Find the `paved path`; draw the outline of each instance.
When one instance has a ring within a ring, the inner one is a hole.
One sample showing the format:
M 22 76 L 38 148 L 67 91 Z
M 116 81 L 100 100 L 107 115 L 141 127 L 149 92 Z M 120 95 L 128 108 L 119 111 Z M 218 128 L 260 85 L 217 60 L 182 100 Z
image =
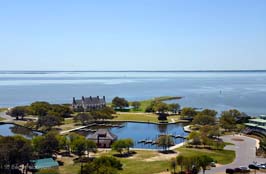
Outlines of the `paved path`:
M 225 170 L 228 168 L 236 168 L 240 166 L 244 166 L 249 167 L 247 166 L 255 161 L 259 163 L 265 163 L 266 161 L 266 159 L 264 158 L 257 158 L 255 154 L 256 150 L 256 147 L 258 144 L 257 140 L 255 139 L 244 136 L 234 135 L 236 136 L 230 135 L 226 136 L 223 136 L 222 138 L 225 142 L 229 142 L 235 144 L 233 145 L 229 145 L 225 147 L 225 149 L 230 150 L 234 150 L 236 153 L 236 157 L 233 163 L 226 165 L 221 166 L 210 169 L 212 170 L 206 171 L 206 174 L 210 174 L 225 173 Z M 232 139 L 236 138 L 244 140 L 245 141 L 236 141 Z
M 13 117 L 10 116 L 6 114 L 6 111 L 2 112 L 0 112 L 0 117 L 4 118 L 5 120 L 2 121 L 6 122 L 13 122 L 14 121 Z

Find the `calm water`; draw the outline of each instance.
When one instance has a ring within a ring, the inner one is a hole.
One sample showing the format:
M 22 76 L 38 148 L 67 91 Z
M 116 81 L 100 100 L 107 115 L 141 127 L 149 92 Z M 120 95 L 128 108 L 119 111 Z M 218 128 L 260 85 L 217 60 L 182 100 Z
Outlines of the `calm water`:
M 27 138 L 32 138 L 32 137 L 37 135 L 41 135 L 41 133 L 39 132 L 33 131 L 24 127 L 18 126 L 19 125 L 7 124 L 1 124 L 0 127 L 0 135 L 2 136 L 6 136 L 21 135 Z
M 252 115 L 266 114 L 266 72 L 8 72 L 2 71 L 0 74 L 0 107 L 5 107 L 19 105 L 25 105 L 37 100 L 43 100 L 55 103 L 71 103 L 72 97 L 89 96 L 100 96 L 105 95 L 109 101 L 116 96 L 120 96 L 125 97 L 130 100 L 135 100 L 146 99 L 158 96 L 171 95 L 185 97 L 178 102 L 183 106 L 190 106 L 200 108 L 209 108 L 221 111 L 232 108 L 235 108 Z
M 185 136 L 188 134 L 183 130 L 183 125 L 181 124 L 165 124 L 161 125 L 144 123 L 138 123 L 126 122 L 128 123 L 123 123 L 124 127 L 120 128 L 115 127 L 110 129 L 111 132 L 118 136 L 118 139 L 130 138 L 134 140 L 134 147 L 137 148 L 147 148 L 154 149 L 159 148 L 155 145 L 141 143 L 138 143 L 138 141 L 146 139 L 152 140 L 156 140 L 159 134 L 169 134 Z M 178 138 L 174 139 L 174 140 L 176 144 L 183 142 L 183 139 Z M 93 128 L 94 130 L 94 127 L 90 127 Z M 84 131 L 83 134 L 84 136 Z M 86 137 L 86 132 L 85 135 Z

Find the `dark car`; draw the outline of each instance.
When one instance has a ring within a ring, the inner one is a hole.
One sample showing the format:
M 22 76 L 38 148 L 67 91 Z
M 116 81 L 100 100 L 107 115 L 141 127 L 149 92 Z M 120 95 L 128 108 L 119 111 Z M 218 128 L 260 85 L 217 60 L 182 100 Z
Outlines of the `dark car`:
M 258 165 L 254 164 L 251 164 L 247 167 L 250 169 L 259 170 L 260 169 Z
M 234 172 L 234 169 L 232 169 L 228 168 L 227 170 L 226 168 L 226 174 L 234 174 L 235 170 Z
M 234 171 L 234 173 L 239 173 L 243 171 L 239 168 L 235 168 Z

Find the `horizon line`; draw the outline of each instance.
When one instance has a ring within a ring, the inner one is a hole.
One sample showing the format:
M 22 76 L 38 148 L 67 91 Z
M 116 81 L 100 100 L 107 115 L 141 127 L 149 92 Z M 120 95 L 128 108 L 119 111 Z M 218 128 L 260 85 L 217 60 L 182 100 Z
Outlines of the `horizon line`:
M 266 72 L 266 69 L 246 69 L 232 70 L 234 69 L 228 70 L 224 70 L 219 69 L 215 70 L 0 70 L 0 72 Z

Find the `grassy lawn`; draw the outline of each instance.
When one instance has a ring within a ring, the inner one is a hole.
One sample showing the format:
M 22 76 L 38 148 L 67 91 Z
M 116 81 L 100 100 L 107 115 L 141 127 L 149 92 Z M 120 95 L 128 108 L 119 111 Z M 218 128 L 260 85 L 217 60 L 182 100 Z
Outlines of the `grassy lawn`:
M 146 122 L 159 123 L 158 119 L 158 115 L 151 113 L 136 113 L 124 112 L 126 113 L 121 112 L 114 115 L 116 117 L 112 120 L 123 121 L 135 121 Z M 168 116 L 167 118 L 168 122 L 172 122 L 172 120 L 176 122 L 177 121 L 179 121 L 180 116 L 176 115 L 172 116 Z
M 131 110 L 131 112 L 145 112 L 146 108 L 152 103 L 152 101 L 156 100 L 163 101 L 167 101 L 181 99 L 181 97 L 167 96 L 163 96 L 161 97 L 157 97 L 152 99 L 139 101 L 140 103 L 141 104 L 139 109 L 137 110 Z M 130 103 L 131 105 L 131 102 Z
M 178 151 L 185 156 L 203 155 L 207 155 L 211 157 L 215 160 L 220 164 L 227 164 L 232 163 L 235 158 L 235 153 L 234 151 L 226 150 L 208 150 L 204 149 L 186 148 L 183 147 L 176 150 Z
M 5 119 L 1 117 L 0 116 L 0 121 L 4 121 Z
M 145 160 L 155 156 L 158 155 L 158 152 L 150 151 L 135 151 L 137 152 L 134 156 L 127 158 L 118 158 L 121 162 L 123 165 L 123 170 L 119 171 L 119 174 L 130 174 L 134 173 L 143 174 L 159 173 L 165 171 L 166 171 L 167 167 L 169 169 L 170 164 L 169 160 L 159 161 L 145 161 Z M 73 164 L 72 159 L 70 161 L 69 157 L 68 159 L 62 159 L 62 161 L 66 164 L 63 166 L 59 167 L 59 169 L 60 173 L 69 174 L 73 174 L 77 173 L 80 169 L 80 164 Z M 103 155 L 107 156 L 111 156 L 116 152 L 110 151 L 109 152 L 96 154 L 98 156 Z
M 155 114 L 141 113 L 118 113 L 114 115 L 116 117 L 112 120 L 123 121 L 125 120 L 130 121 L 136 121 L 149 122 L 158 123 L 158 121 L 157 117 L 159 117 Z
M 119 174 L 132 174 L 130 173 L 147 174 L 164 172 L 168 169 L 170 169 L 170 158 L 165 159 L 161 157 L 159 153 L 155 151 L 136 151 L 136 154 L 131 157 L 127 158 L 117 158 L 122 162 L 123 166 L 123 170 L 119 171 Z M 217 151 L 213 151 L 201 149 L 195 149 L 185 148 L 183 147 L 176 150 L 177 151 L 186 156 L 201 155 L 207 155 L 211 157 L 215 160 L 220 164 L 226 164 L 230 163 L 234 160 L 235 156 L 235 152 L 233 151 L 225 150 Z M 78 172 L 80 168 L 80 164 L 74 164 L 71 158 L 66 158 L 61 160 L 65 163 L 65 165 L 60 167 L 59 168 L 60 172 L 65 174 L 69 174 L 78 173 Z M 117 152 L 111 151 L 101 151 L 96 154 L 96 156 L 111 156 Z M 156 159 L 158 160 L 149 160 L 151 159 L 160 156 Z
M 3 112 L 9 110 L 6 108 L 0 108 L 0 112 Z

